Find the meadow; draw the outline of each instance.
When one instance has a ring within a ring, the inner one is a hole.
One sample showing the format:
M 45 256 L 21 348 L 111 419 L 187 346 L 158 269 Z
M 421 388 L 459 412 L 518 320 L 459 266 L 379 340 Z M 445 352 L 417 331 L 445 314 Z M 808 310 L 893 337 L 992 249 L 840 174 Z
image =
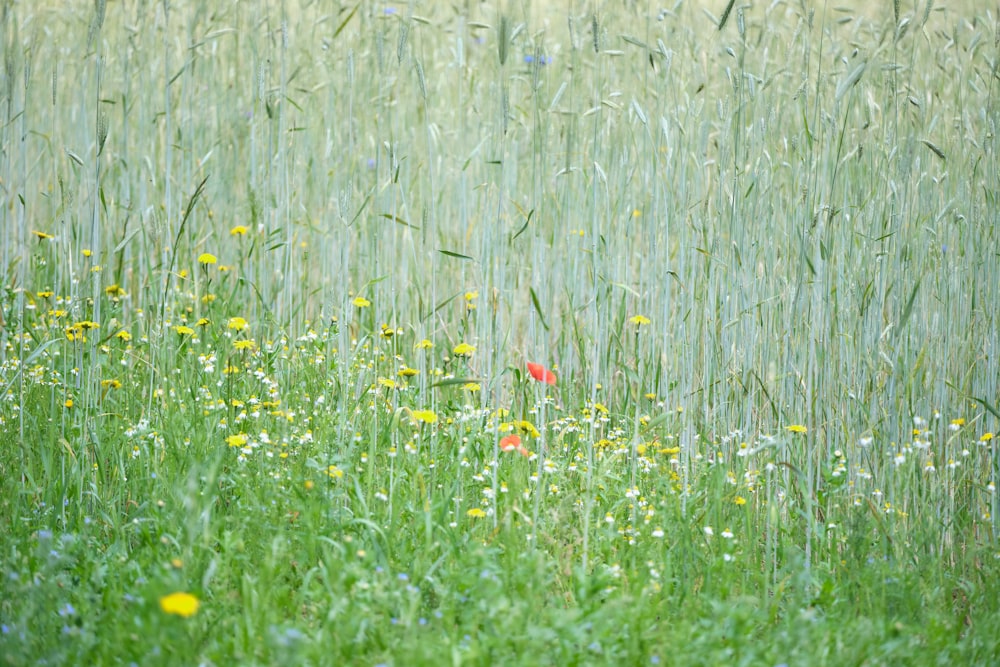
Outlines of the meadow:
M 988 3 L 899 0 L 856 8 L 824 3 L 630 2 L 98 2 L 3 3 L 0 171 L 0 665 L 990 665 L 1000 661 L 998 305 L 1000 301 L 1000 16 Z

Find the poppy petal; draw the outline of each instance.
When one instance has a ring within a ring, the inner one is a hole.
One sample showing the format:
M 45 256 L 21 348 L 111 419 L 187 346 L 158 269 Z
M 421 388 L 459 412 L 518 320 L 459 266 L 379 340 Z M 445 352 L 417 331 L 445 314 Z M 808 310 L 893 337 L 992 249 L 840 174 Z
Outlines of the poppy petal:
M 515 434 L 511 434 L 502 438 L 499 442 L 500 449 L 505 452 L 509 452 L 514 451 L 521 447 L 521 440 L 519 436 Z
M 555 374 L 551 371 L 545 368 L 543 365 L 530 362 L 528 362 L 527 367 L 530 375 L 537 381 L 546 383 L 551 385 L 555 385 L 557 381 Z

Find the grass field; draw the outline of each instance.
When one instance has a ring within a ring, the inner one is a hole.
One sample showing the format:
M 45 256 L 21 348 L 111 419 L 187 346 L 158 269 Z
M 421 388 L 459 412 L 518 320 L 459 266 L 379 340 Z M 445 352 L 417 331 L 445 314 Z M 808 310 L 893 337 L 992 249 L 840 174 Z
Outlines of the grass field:
M 821 3 L 506 3 L 256 2 L 4 4 L 0 142 L 0 620 L 0 665 L 991 665 L 1000 660 L 998 305 L 1000 301 L 1000 19 L 989 3 L 869 2 L 863 12 Z

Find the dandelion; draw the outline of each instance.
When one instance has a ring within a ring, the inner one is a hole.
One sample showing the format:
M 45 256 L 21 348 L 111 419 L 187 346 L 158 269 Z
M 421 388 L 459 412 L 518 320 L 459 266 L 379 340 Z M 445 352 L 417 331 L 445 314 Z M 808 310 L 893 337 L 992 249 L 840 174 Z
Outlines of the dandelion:
M 438 416 L 433 410 L 411 410 L 411 416 L 415 421 L 430 424 L 435 424 L 438 420 Z
M 742 506 L 746 504 L 746 499 L 741 496 L 736 496 L 734 500 L 734 503 L 739 506 Z
M 648 325 L 652 322 L 650 319 L 642 315 L 636 315 L 630 318 L 629 317 L 629 322 L 637 327 L 640 327 Z
M 198 256 L 198 263 L 204 266 L 213 265 L 217 263 L 217 257 L 210 253 L 203 253 Z
M 187 335 L 192 335 L 196 332 L 190 327 L 185 325 L 179 325 L 172 328 L 177 334 L 182 336 Z
M 33 230 L 32 233 L 35 236 L 41 241 L 46 240 L 50 240 L 55 239 L 53 235 L 37 230 Z
M 552 385 L 555 385 L 557 381 L 555 374 L 540 364 L 528 362 L 527 367 L 530 375 L 537 381 Z
M 167 614 L 176 615 L 187 619 L 197 613 L 199 606 L 199 601 L 193 594 L 182 592 L 175 592 L 160 598 L 159 602 L 162 611 Z
M 793 433 L 800 434 L 805 434 L 808 430 L 806 426 L 799 424 L 793 424 L 786 427 L 786 430 Z
M 246 340 L 242 339 L 234 341 L 233 345 L 234 349 L 239 351 L 252 350 L 256 347 L 254 340 Z
M 470 392 L 477 392 L 481 390 L 481 384 L 473 382 L 468 382 L 463 385 L 463 389 Z
M 433 343 L 429 340 L 425 338 L 415 344 L 414 349 L 430 349 L 433 347 Z
M 244 225 L 236 225 L 230 229 L 230 234 L 233 236 L 245 236 L 248 230 L 248 227 Z
M 370 306 L 371 302 L 367 299 L 361 296 L 357 296 L 352 300 L 352 304 L 356 307 L 360 309 L 366 308 Z
M 116 338 L 124 342 L 130 341 L 132 337 L 129 331 L 123 329 L 119 331 L 115 334 L 115 338 Z
M 248 437 L 245 433 L 241 433 L 235 434 L 230 435 L 225 438 L 225 441 L 229 447 L 242 447 L 246 445 L 248 441 Z
M 476 347 L 464 342 L 457 345 L 453 350 L 454 355 L 463 357 L 470 356 L 476 351 Z
M 197 320 L 196 325 L 196 326 L 200 327 L 204 327 L 210 324 L 210 320 L 204 317 L 202 317 Z
M 237 316 L 229 318 L 227 324 L 227 328 L 238 331 L 244 330 L 248 325 L 247 320 L 242 317 Z
M 994 434 L 991 432 L 985 432 L 980 438 L 980 442 L 984 443 L 984 444 L 989 442 L 994 438 Z
M 402 377 L 413 377 L 419 374 L 420 371 L 406 366 L 404 366 L 396 373 Z
M 476 519 L 482 518 L 486 516 L 486 512 L 480 508 L 471 508 L 465 513 L 468 517 Z

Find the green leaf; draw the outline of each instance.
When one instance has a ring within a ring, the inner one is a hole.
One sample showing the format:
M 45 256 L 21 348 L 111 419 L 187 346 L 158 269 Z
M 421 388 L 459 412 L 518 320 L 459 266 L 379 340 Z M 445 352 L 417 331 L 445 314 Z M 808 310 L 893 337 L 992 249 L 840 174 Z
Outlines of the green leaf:
M 419 226 L 413 225 L 405 220 L 397 216 L 387 213 L 383 213 L 381 217 L 395 222 L 401 225 L 414 229 L 419 229 Z
M 912 312 L 916 297 L 922 280 L 922 276 L 917 279 L 904 309 L 901 315 L 900 320 L 895 333 L 896 338 L 900 335 Z
M 462 254 L 455 252 L 442 249 L 437 250 L 442 254 L 447 256 L 452 257 L 459 259 L 471 261 L 476 261 L 473 257 Z
M 429 385 L 432 388 L 459 385 L 463 385 L 469 383 L 482 383 L 484 380 L 480 378 L 470 377 L 463 378 L 450 378 L 438 381 Z
M 533 288 L 529 288 L 529 290 L 533 305 L 544 329 L 548 332 L 549 328 L 546 322 L 537 296 Z

